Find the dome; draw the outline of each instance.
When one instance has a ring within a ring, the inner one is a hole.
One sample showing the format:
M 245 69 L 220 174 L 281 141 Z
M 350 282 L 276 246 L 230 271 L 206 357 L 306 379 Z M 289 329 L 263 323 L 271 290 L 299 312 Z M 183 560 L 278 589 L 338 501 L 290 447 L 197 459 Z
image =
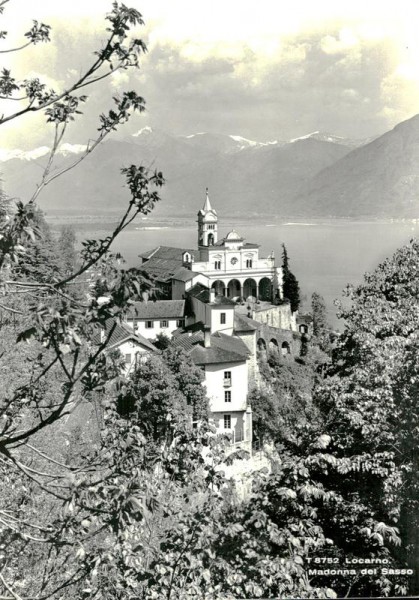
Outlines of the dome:
M 225 239 L 227 241 L 242 241 L 243 238 L 234 230 L 234 229 L 228 233 Z

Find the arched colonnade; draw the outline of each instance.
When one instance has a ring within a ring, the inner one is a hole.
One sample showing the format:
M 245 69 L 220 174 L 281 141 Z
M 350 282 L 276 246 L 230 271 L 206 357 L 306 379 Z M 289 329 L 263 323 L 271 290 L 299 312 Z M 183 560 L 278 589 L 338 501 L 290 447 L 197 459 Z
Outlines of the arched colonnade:
M 245 299 L 245 301 L 250 300 L 261 300 L 270 301 L 272 300 L 273 292 L 272 281 L 267 277 L 263 277 L 259 279 L 251 278 L 234 278 L 227 280 L 223 280 L 219 279 L 213 282 L 212 287 L 215 291 L 217 295 L 222 295 L 233 300 Z

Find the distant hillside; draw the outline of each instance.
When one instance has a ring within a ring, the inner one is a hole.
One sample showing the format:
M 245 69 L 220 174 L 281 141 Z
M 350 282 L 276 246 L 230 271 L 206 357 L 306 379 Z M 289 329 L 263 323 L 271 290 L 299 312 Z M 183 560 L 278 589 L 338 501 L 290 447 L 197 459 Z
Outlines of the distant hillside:
M 357 148 L 339 160 L 322 170 L 309 181 L 304 183 L 299 191 L 288 206 L 288 210 L 293 209 L 296 214 L 316 216 L 370 217 L 419 217 L 419 114 L 412 118 L 399 124 L 392 130 L 364 146 Z
M 163 170 L 167 183 L 162 191 L 163 201 L 155 211 L 156 215 L 188 215 L 195 212 L 202 199 L 205 187 L 209 186 L 215 204 L 222 207 L 225 213 L 232 214 L 244 211 L 250 214 L 261 212 L 281 212 L 286 203 L 298 190 L 302 183 L 349 152 L 350 146 L 309 136 L 290 142 L 257 142 L 233 135 L 198 134 L 186 137 L 174 136 L 145 128 L 125 141 L 106 141 L 76 168 L 54 181 L 40 196 L 40 204 L 47 211 L 69 209 L 84 212 L 104 212 L 118 209 L 128 199 L 120 172 L 120 167 L 132 164 L 142 164 Z M 28 198 L 40 177 L 46 157 L 44 148 L 29 154 L 14 152 L 15 158 L 3 161 L 0 167 L 6 193 L 14 197 Z M 68 165 L 75 157 L 70 148 L 60 159 L 63 166 Z M 74 146 L 73 151 L 80 153 L 80 146 Z
M 188 136 L 174 136 L 146 127 L 124 141 L 108 140 L 75 169 L 58 178 L 39 196 L 43 210 L 67 210 L 100 214 L 118 210 L 129 198 L 119 169 L 130 164 L 141 164 L 162 170 L 166 179 L 161 202 L 154 212 L 155 216 L 189 216 L 195 213 L 202 200 L 205 188 L 209 186 L 214 205 L 226 215 L 241 215 L 270 214 L 281 217 L 323 217 L 382 218 L 419 217 L 419 115 L 398 125 L 391 131 L 369 142 L 346 140 L 327 133 L 315 132 L 287 142 L 262 142 L 249 140 L 240 136 L 205 133 Z M 40 176 L 47 157 L 45 147 L 27 154 L 15 150 L 10 159 L 4 152 L 0 172 L 6 193 L 14 197 L 29 198 Z M 68 146 L 60 159 L 64 167 L 81 152 L 81 146 Z

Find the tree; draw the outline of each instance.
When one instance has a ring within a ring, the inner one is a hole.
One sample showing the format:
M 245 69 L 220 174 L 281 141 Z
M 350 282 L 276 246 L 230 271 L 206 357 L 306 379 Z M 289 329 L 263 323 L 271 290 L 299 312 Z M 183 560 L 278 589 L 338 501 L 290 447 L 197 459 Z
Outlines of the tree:
M 154 356 L 145 361 L 138 364 L 130 382 L 125 386 L 119 396 L 119 405 L 121 413 L 137 421 L 144 435 L 149 435 L 155 442 L 170 438 L 174 430 L 178 428 L 192 427 L 193 422 L 208 420 L 208 401 L 203 384 L 203 372 L 188 360 L 188 356 L 183 349 L 169 346 L 160 356 Z
M 33 238 L 26 243 L 24 252 L 20 256 L 16 266 L 12 267 L 13 278 L 22 281 L 35 282 L 51 284 L 57 281 L 65 275 L 65 267 L 62 261 L 61 248 L 53 236 L 50 228 L 45 219 L 45 215 L 34 205 L 34 211 L 31 217 L 32 226 L 34 234 Z
M 154 346 L 160 350 L 165 350 L 169 347 L 171 342 L 169 337 L 163 332 L 159 332 L 156 337 L 152 342 Z
M 311 299 L 311 303 L 313 322 L 313 328 L 314 342 L 317 343 L 321 350 L 325 352 L 330 352 L 331 347 L 329 334 L 330 330 L 327 320 L 327 314 L 326 305 L 323 296 L 314 291 Z
M 65 275 L 70 275 L 75 271 L 77 264 L 76 235 L 73 227 L 66 225 L 61 228 L 59 240 L 60 254 L 62 264 L 62 268 Z
M 286 249 L 285 244 L 282 244 L 283 252 L 282 258 L 283 280 L 283 291 L 284 297 L 290 301 L 291 311 L 294 312 L 298 310 L 300 303 L 300 295 L 299 284 L 295 276 L 289 269 L 289 261 L 288 254 Z
M 81 351 L 96 324 L 100 324 L 109 316 L 116 316 L 122 312 L 135 281 L 127 276 L 117 276 L 109 282 L 108 291 L 109 300 L 106 306 L 100 306 L 93 295 L 88 302 L 78 302 L 67 293 L 72 284 L 98 264 L 107 253 L 113 240 L 140 212 L 148 213 L 159 198 L 156 188 L 163 184 L 161 173 L 148 174 L 147 169 L 133 165 L 122 169 L 131 196 L 126 210 L 112 234 L 103 240 L 85 240 L 80 265 L 72 273 L 61 275 L 55 271 L 52 240 L 48 229 L 35 203 L 43 188 L 60 174 L 51 170 L 68 124 L 78 116 L 78 103 L 87 101 L 87 95 L 75 97 L 75 93 L 95 83 L 117 69 L 126 69 L 138 66 L 139 56 L 146 48 L 138 38 L 131 40 L 129 34 L 130 27 L 143 24 L 140 13 L 114 1 L 112 10 L 106 17 L 109 23 L 107 41 L 102 50 L 98 51 L 94 62 L 69 88 L 62 92 L 46 91 L 46 86 L 35 80 L 15 81 L 9 72 L 3 72 L 0 82 L 3 98 L 10 100 L 23 93 L 17 100 L 23 104 L 23 108 L 1 118 L 0 125 L 27 113 L 43 111 L 47 121 L 54 127 L 54 141 L 45 171 L 34 195 L 26 204 L 18 201 L 12 214 L 6 213 L 1 222 L 0 269 L 0 285 L 5 297 L 2 309 L 23 316 L 23 312 L 11 306 L 18 293 L 31 298 L 25 318 L 33 321 L 31 325 L 18 336 L 18 340 L 33 337 L 43 346 L 53 349 L 56 354 L 52 364 L 61 367 L 66 381 L 62 402 L 47 417 L 45 413 L 34 426 L 16 436 L 12 432 L 14 428 L 3 430 L 2 451 L 6 453 L 6 448 L 24 440 L 62 416 L 76 388 L 82 384 L 87 389 L 95 387 L 91 378 L 93 364 L 105 347 L 94 353 L 82 364 L 85 354 Z M 144 100 L 134 92 L 125 92 L 119 97 L 115 97 L 116 109 L 101 115 L 98 138 L 87 147 L 86 151 L 71 167 L 75 167 L 85 155 L 93 151 L 102 140 L 119 125 L 127 121 L 133 112 L 144 110 Z M 49 27 L 35 22 L 34 28 L 26 34 L 30 45 L 49 40 Z M 35 386 L 30 390 L 34 405 L 42 401 Z M 43 260 L 53 272 L 45 277 L 40 271 Z M 9 398 L 6 413 L 20 398 Z M 40 304 L 33 300 L 43 298 L 49 296 L 48 304 Z M 70 360 L 74 361 L 70 371 L 64 362 Z M 2 13 L 7 3 L 3 2 L 0 7 Z M 98 385 L 101 386 L 101 377 L 97 377 Z M 41 244 L 36 243 L 39 238 L 43 238 Z M 6 32 L 2 32 L 2 38 L 6 38 Z M 22 396 L 27 390 L 19 390 Z
M 329 470 L 329 474 L 325 481 L 339 490 L 346 502 L 356 505 L 357 514 L 369 515 L 372 524 L 364 526 L 363 533 L 368 539 L 375 539 L 382 543 L 382 532 L 392 526 L 400 529 L 400 547 L 392 543 L 388 549 L 395 562 L 403 568 L 416 564 L 419 552 L 417 540 L 418 514 L 417 491 L 418 487 L 416 448 L 418 444 L 417 378 L 418 351 L 417 336 L 419 279 L 416 275 L 419 262 L 419 242 L 414 241 L 397 251 L 392 258 L 385 260 L 373 273 L 365 275 L 365 282 L 356 288 L 348 288 L 347 293 L 353 304 L 347 309 L 341 308 L 341 317 L 345 319 L 346 328 L 333 351 L 326 379 L 316 388 L 315 397 L 324 419 L 322 432 L 330 437 L 330 452 L 336 462 Z M 406 581 L 388 582 L 388 591 L 394 583 L 397 592 L 402 592 L 410 583 L 410 592 L 416 595 L 419 589 L 417 576 Z
M 171 437 L 174 427 L 185 427 L 192 424 L 192 416 L 185 397 L 179 389 L 176 378 L 166 363 L 160 357 L 151 357 L 146 361 L 138 364 L 131 381 L 127 387 L 127 391 L 120 396 L 120 407 L 124 406 L 123 414 L 128 414 L 130 419 L 135 420 L 145 436 L 149 436 L 153 440 L 157 442 Z
M 305 431 L 308 423 L 315 423 L 319 420 L 318 410 L 313 401 L 313 388 L 318 378 L 317 365 L 316 361 L 296 362 L 284 361 L 278 353 L 271 353 L 268 358 L 267 362 L 259 365 L 265 391 L 251 394 L 255 401 L 256 417 L 254 417 L 255 427 L 262 426 L 266 431 L 267 437 L 279 447 L 293 448 L 299 444 L 302 435 Z M 254 410 L 254 400 L 251 404 Z
M 311 300 L 311 304 L 313 320 L 313 333 L 316 337 L 320 338 L 326 333 L 327 329 L 327 320 L 326 305 L 323 296 L 322 296 L 316 292 L 313 292 Z
M 279 417 L 278 412 L 278 408 L 272 394 L 254 388 L 249 395 L 249 400 L 252 410 L 253 438 L 262 444 L 266 441 L 271 441 L 276 439 L 279 427 L 278 421 Z
M 86 149 L 71 165 L 64 168 L 57 165 L 57 154 L 70 122 L 81 116 L 80 106 L 89 101 L 85 91 L 114 72 L 138 67 L 140 55 L 146 50 L 142 40 L 131 36 L 131 28 L 143 24 L 141 13 L 115 1 L 107 17 L 107 38 L 90 65 L 65 90 L 52 90 L 36 77 L 18 81 L 7 68 L 0 74 L 0 95 L 7 108 L 13 105 L 19 108 L 10 112 L 2 111 L 0 125 L 40 111 L 53 131 L 52 147 L 44 171 L 33 195 L 26 201 L 0 202 L 0 281 L 3 347 L 0 358 L 2 381 L 0 400 L 0 471 L 8 492 L 0 497 L 0 520 L 7 533 L 8 553 L 0 558 L 0 587 L 8 598 L 35 596 L 46 598 L 66 592 L 93 571 L 93 563 L 83 564 L 84 545 L 99 543 L 114 516 L 114 505 L 118 505 L 113 478 L 118 470 L 117 454 L 100 456 L 97 446 L 87 453 L 62 453 L 66 446 L 64 418 L 70 419 L 86 406 L 95 407 L 95 401 L 111 380 L 121 378 L 121 362 L 106 352 L 112 331 L 95 347 L 91 342 L 93 333 L 110 318 L 118 319 L 126 309 L 130 296 L 141 293 L 142 280 L 127 272 L 106 269 L 111 243 L 139 213 L 147 214 L 159 199 L 158 190 L 164 182 L 161 173 L 148 171 L 144 166 L 129 165 L 121 169 L 128 189 L 127 205 L 113 232 L 103 240 L 85 240 L 79 261 L 73 265 L 71 232 L 64 232 L 61 239 L 66 245 L 65 265 L 59 262 L 54 239 L 37 206 L 43 189 L 64 172 L 74 168 L 110 134 L 133 114 L 144 110 L 144 99 L 134 91 L 124 91 L 113 98 L 113 107 L 99 115 L 97 137 L 86 144 Z M 50 26 L 36 22 L 25 35 L 27 42 L 9 52 L 49 41 Z M 100 495 L 112 499 L 97 529 L 94 522 Z M 107 299 L 104 303 L 95 292 L 95 282 L 102 279 L 103 268 L 107 270 Z M 73 294 L 73 288 L 84 278 L 91 287 L 88 295 Z M 81 499 L 75 491 L 75 481 L 88 496 Z M 7 8 L 7 1 L 0 2 L 0 14 Z M 8 33 L 2 30 L 0 37 L 3 41 Z M 78 598 L 87 594 L 80 589 Z M 98 483 L 106 472 L 103 485 Z
M 162 354 L 163 359 L 169 367 L 175 377 L 180 390 L 185 397 L 188 405 L 192 411 L 192 416 L 194 421 L 208 420 L 208 400 L 205 389 L 203 385 L 204 379 L 204 375 L 201 369 L 192 363 L 187 353 L 181 348 L 168 347 Z

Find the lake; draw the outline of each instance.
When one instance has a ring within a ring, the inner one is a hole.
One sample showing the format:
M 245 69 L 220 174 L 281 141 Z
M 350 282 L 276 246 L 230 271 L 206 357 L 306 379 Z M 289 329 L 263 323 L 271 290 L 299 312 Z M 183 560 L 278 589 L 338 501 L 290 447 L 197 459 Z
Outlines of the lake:
M 286 245 L 290 261 L 290 267 L 299 281 L 303 299 L 302 310 L 309 310 L 311 294 L 316 291 L 324 296 L 328 309 L 329 319 L 334 327 L 342 329 L 342 324 L 336 317 L 334 300 L 342 297 L 342 291 L 348 283 L 356 284 L 361 282 L 364 273 L 372 270 L 399 247 L 407 243 L 411 238 L 419 236 L 419 223 L 409 222 L 360 222 L 340 220 L 300 223 L 257 222 L 235 221 L 220 218 L 222 226 L 219 226 L 219 239 L 224 236 L 234 227 L 247 241 L 260 244 L 261 255 L 266 257 L 273 249 L 279 263 L 281 262 L 282 242 Z M 167 221 L 152 222 L 151 219 L 142 221 L 136 228 L 123 232 L 115 244 L 114 249 L 122 254 L 127 262 L 127 266 L 139 265 L 138 254 L 159 245 L 196 248 L 197 234 L 195 218 L 191 218 L 191 225 L 186 226 L 184 221 L 174 225 Z

